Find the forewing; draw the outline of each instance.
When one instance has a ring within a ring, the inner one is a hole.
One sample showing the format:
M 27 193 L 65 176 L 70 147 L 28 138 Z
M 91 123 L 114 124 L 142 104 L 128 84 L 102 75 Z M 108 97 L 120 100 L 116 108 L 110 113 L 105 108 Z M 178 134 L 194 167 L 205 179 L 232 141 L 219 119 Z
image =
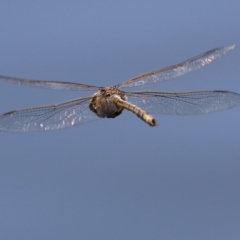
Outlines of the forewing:
M 240 94 L 232 92 L 226 91 L 201 91 L 179 92 L 137 92 L 125 93 L 128 101 L 142 108 L 148 112 L 153 113 L 173 115 L 194 115 L 205 114 L 211 112 L 227 109 L 234 107 L 240 106 Z
M 48 81 L 36 80 L 19 78 L 4 76 L 0 76 L 0 81 L 2 81 L 16 84 L 21 85 L 26 85 L 36 87 L 46 88 L 56 90 L 75 90 L 73 91 L 80 90 L 98 90 L 99 88 L 99 87 L 88 85 L 77 83 L 68 82 L 52 81 Z
M 14 111 L 6 113 L 0 116 L 0 131 L 13 131 L 18 132 L 39 131 L 43 131 L 56 130 L 81 124 L 85 123 L 99 119 L 89 108 L 89 96 L 84 98 L 80 98 L 57 104 L 53 105 L 37 107 Z
M 167 67 L 149 72 L 139 75 L 128 80 L 120 84 L 119 87 L 131 87 L 138 86 L 146 84 L 150 84 L 168 80 L 175 78 L 194 71 L 203 67 L 209 64 L 218 58 L 225 54 L 231 50 L 233 50 L 235 46 L 233 45 L 229 45 L 231 46 L 222 47 L 214 49 L 185 61 L 178 64 Z

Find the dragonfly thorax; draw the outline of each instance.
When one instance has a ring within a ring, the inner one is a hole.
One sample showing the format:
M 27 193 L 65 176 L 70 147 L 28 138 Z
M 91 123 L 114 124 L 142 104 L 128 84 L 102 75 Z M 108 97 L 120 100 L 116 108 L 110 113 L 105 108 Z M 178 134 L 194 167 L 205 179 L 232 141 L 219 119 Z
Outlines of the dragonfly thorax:
M 123 92 L 122 92 L 116 87 L 107 87 L 99 90 L 97 93 L 93 94 L 92 98 L 90 100 L 89 106 L 90 110 L 94 112 L 97 116 L 103 118 L 105 117 L 110 118 L 114 118 L 122 113 L 123 109 L 123 108 L 118 106 L 116 103 L 116 99 L 121 99 L 125 101 L 125 98 Z

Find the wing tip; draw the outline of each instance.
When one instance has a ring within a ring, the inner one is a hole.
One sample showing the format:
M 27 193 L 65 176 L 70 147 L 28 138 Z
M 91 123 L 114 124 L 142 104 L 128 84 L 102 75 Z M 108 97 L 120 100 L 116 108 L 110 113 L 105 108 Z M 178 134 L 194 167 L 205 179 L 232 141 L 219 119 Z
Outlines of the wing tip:
M 230 45 L 229 45 L 223 48 L 227 51 L 225 52 L 227 52 L 232 50 L 237 46 L 234 44 Z

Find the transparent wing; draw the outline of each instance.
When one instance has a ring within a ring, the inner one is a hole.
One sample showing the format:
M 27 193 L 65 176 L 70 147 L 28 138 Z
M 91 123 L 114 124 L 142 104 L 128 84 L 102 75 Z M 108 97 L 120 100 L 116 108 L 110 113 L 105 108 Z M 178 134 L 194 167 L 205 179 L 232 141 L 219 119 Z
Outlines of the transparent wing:
M 0 81 L 1 81 L 18 84 L 19 85 L 25 85 L 37 87 L 46 88 L 56 90 L 98 90 L 99 88 L 99 87 L 88 85 L 77 83 L 68 82 L 50 81 L 43 81 L 39 80 L 25 79 L 12 77 L 4 76 L 0 76 Z
M 209 64 L 218 58 L 225 54 L 231 50 L 233 50 L 235 46 L 231 45 L 229 46 L 217 48 L 190 59 L 175 65 L 174 65 L 160 69 L 145 73 L 132 78 L 120 84 L 119 87 L 132 87 L 146 84 L 150 84 L 159 82 L 172 79 L 183 75 L 192 72 L 205 66 Z
M 232 92 L 226 91 L 220 91 L 217 90 L 213 91 L 201 91 L 179 92 L 129 92 L 125 93 L 128 101 L 133 103 L 150 113 L 155 113 L 173 115 L 194 115 L 205 114 L 211 112 L 227 109 L 234 107 L 240 106 L 240 94 Z
M 4 114 L 0 116 L 0 131 L 13 131 L 20 132 L 37 131 L 41 131 L 56 130 L 81 124 L 89 122 L 95 120 L 99 119 L 89 108 L 89 96 L 84 98 L 80 98 L 57 104 L 53 105 L 38 107 L 31 108 L 9 112 Z

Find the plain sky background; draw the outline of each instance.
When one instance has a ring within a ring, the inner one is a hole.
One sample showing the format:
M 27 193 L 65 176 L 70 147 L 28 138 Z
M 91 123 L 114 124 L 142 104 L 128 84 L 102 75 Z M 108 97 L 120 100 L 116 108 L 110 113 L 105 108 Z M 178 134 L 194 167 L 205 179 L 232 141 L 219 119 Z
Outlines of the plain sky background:
M 0 133 L 0 239 L 9 240 L 63 240 L 67 239 L 102 240 L 118 240 L 197 239 L 239 240 L 240 233 L 240 107 L 203 116 L 187 117 L 154 115 L 160 126 L 152 128 L 130 113 L 126 111 L 116 119 L 105 119 L 65 130 L 41 133 Z M 223 45 L 236 44 L 236 49 L 208 67 L 180 78 L 159 84 L 143 86 L 142 89 L 179 91 L 185 90 L 218 89 L 240 92 L 240 1 L 208 1 L 72 1 L 4 1 L 0 1 L 0 74 L 11 76 L 47 80 L 71 81 L 101 86 L 114 85 L 143 72 L 170 65 Z M 0 82 L 0 113 L 16 109 L 59 102 L 80 96 L 92 94 L 89 92 L 64 92 L 22 87 Z

